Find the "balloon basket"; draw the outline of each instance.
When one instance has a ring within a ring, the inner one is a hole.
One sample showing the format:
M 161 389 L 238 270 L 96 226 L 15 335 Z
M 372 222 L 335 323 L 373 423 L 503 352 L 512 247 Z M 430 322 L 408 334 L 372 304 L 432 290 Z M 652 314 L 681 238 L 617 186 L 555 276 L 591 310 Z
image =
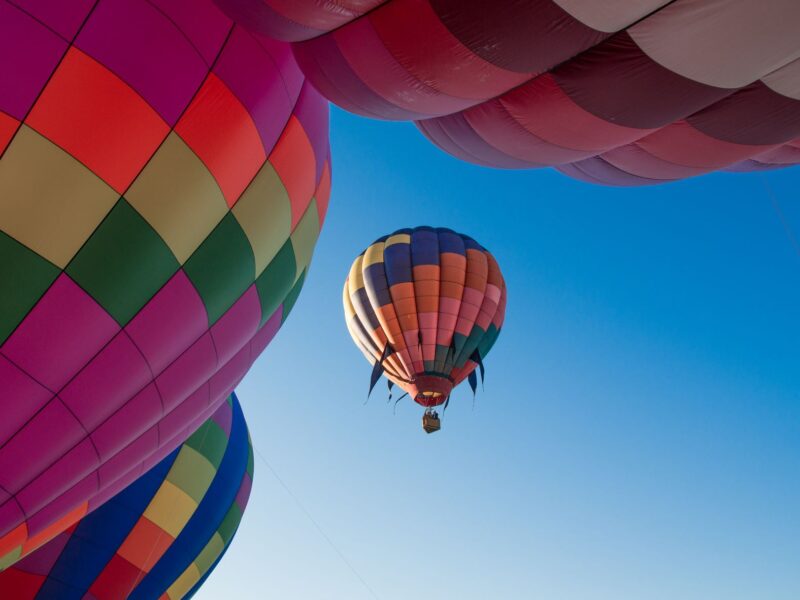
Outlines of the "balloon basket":
M 422 421 L 422 426 L 425 432 L 429 434 L 440 430 L 441 426 L 441 422 L 438 414 L 434 411 L 427 411 L 423 414 Z

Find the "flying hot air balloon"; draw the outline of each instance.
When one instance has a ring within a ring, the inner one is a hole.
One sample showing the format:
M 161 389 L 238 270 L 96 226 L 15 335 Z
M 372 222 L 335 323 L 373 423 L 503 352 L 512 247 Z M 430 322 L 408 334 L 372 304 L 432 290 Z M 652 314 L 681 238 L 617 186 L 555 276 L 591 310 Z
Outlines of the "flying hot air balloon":
M 504 278 L 494 257 L 472 238 L 443 228 L 418 227 L 413 229 L 404 229 L 378 239 L 356 258 L 351 267 L 344 286 L 343 301 L 346 324 L 354 342 L 374 367 L 370 391 L 381 374 L 404 390 L 417 403 L 426 408 L 422 424 L 428 432 L 438 429 L 439 419 L 434 407 L 446 404 L 454 387 L 468 378 L 474 393 L 477 381 L 476 367 L 483 373 L 483 361 L 497 339 L 504 320 L 507 296 Z
M 54 2 L 0 1 L 0 416 L 0 562 L 69 526 L 172 451 L 223 402 L 285 320 L 300 291 L 327 205 L 330 180 L 327 104 L 303 78 L 287 45 L 255 35 L 236 25 L 209 0 L 114 0 Z
M 639 185 L 673 181 L 718 170 L 745 171 L 786 167 L 800 163 L 800 3 L 795 0 L 644 0 L 634 2 L 586 0 L 347 0 L 332 2 L 309 0 L 217 0 L 218 4 L 249 27 L 276 38 L 294 42 L 294 52 L 306 76 L 329 100 L 352 112 L 381 119 L 414 120 L 429 139 L 453 156 L 482 165 L 513 169 L 552 166 L 572 177 L 609 185 Z
M 95 600 L 150 599 L 176 600 L 191 597 L 209 575 L 227 550 L 239 525 L 250 494 L 253 472 L 253 455 L 244 418 L 237 399 L 232 395 L 188 440 L 128 487 L 34 552 L 0 574 L 0 597 L 17 600 L 71 599 L 90 598 Z

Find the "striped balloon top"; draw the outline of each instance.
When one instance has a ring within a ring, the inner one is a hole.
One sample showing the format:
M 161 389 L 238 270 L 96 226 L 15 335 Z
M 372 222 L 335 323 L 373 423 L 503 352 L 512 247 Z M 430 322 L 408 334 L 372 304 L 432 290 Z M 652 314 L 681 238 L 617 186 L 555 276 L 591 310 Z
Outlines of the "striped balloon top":
M 54 539 L 0 574 L 0 597 L 18 600 L 114 600 L 122 598 L 174 600 L 192 596 L 224 554 L 238 527 L 250 493 L 253 471 L 253 455 L 246 424 L 238 400 L 233 394 L 186 442 L 128 487 Z

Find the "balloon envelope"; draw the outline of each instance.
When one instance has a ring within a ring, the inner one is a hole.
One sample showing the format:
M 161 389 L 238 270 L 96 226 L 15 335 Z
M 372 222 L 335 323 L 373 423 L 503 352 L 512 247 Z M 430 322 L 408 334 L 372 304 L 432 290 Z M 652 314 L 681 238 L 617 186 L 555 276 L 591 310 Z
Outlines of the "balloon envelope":
M 347 110 L 375 118 L 414 120 L 426 136 L 444 150 L 466 161 L 502 168 L 554 166 L 570 176 L 587 181 L 616 185 L 638 185 L 676 180 L 717 170 L 742 171 L 785 167 L 800 161 L 800 4 L 795 0 L 658 0 L 600 2 L 596 0 L 345 0 L 336 3 L 313 0 L 217 0 L 228 12 L 254 29 L 291 42 L 303 71 L 325 96 Z
M 407 392 L 418 404 L 429 407 L 445 403 L 454 387 L 469 376 L 488 353 L 498 336 L 504 320 L 507 297 L 505 282 L 494 257 L 472 238 L 443 228 L 418 227 L 398 231 L 378 239 L 356 258 L 352 265 L 343 290 L 343 301 L 346 324 L 355 344 L 372 364 L 380 363 L 384 375 Z
M 173 450 L 219 406 L 278 330 L 300 291 L 327 205 L 330 182 L 326 103 L 305 81 L 285 43 L 263 39 L 235 25 L 209 0 L 115 0 L 56 2 L 0 2 L 0 326 L 0 560 L 12 560 L 99 505 Z
M 0 574 L 0 596 L 17 600 L 71 599 L 92 598 L 96 600 L 131 598 L 174 600 L 192 595 L 226 551 L 240 523 L 252 486 L 253 456 L 246 424 L 237 399 L 232 395 L 186 442 L 120 493 L 33 553 Z

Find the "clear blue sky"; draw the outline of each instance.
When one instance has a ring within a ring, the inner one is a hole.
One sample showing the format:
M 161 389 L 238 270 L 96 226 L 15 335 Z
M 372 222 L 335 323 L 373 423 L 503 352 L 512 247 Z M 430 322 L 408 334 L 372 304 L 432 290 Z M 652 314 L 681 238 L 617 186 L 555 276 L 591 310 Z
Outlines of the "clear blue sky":
M 800 260 L 767 195 L 765 181 L 774 191 L 789 226 L 800 236 L 800 169 L 757 175 L 712 175 L 676 184 L 640 189 L 609 189 L 575 182 L 550 170 L 503 172 L 463 164 L 432 147 L 411 125 L 369 121 L 332 109 L 334 180 L 331 206 L 305 289 L 290 319 L 238 389 L 256 447 L 376 595 L 366 589 L 258 458 L 253 493 L 236 540 L 198 598 L 333 600 L 487 599 L 598 600 L 798 600 L 800 589 Z M 394 229 L 422 224 L 447 226 L 473 236 L 497 256 L 510 290 L 506 326 L 488 358 L 486 387 L 473 408 L 468 389 L 455 393 L 440 433 L 426 437 L 420 427 L 420 408 L 403 401 L 394 415 L 382 390 L 363 406 L 371 368 L 348 339 L 341 312 L 341 287 L 352 258 L 375 238 Z

